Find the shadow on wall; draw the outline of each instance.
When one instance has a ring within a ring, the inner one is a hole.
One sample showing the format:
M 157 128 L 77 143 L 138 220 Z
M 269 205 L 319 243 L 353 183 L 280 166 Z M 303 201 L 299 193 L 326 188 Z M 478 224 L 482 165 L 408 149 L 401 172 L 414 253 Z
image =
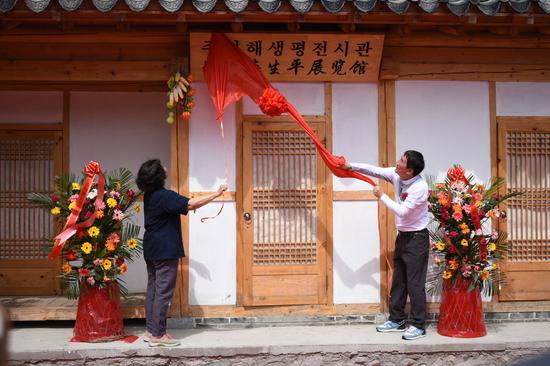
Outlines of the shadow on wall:
M 374 258 L 364 264 L 357 269 L 353 269 L 347 265 L 346 261 L 342 259 L 337 250 L 333 250 L 333 254 L 334 268 L 336 273 L 342 280 L 345 285 L 351 288 L 359 284 L 363 284 L 371 287 L 375 289 L 378 289 L 380 285 L 375 277 L 376 272 L 372 268 L 379 268 L 379 258 Z
M 189 291 L 189 304 L 197 304 L 198 302 L 195 291 L 194 281 L 195 275 L 197 275 L 207 280 L 211 281 L 211 274 L 208 268 L 204 264 L 190 258 L 189 259 L 189 284 L 190 282 Z

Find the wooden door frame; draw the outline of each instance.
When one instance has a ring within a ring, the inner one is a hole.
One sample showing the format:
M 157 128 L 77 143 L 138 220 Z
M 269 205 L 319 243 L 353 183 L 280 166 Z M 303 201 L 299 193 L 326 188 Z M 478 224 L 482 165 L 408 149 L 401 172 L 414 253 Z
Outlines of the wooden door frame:
M 264 115 L 243 115 L 243 104 L 241 99 L 236 105 L 236 175 L 237 179 L 236 184 L 236 215 L 237 251 L 236 255 L 237 275 L 237 306 L 241 306 L 246 302 L 245 295 L 245 261 L 247 261 L 244 241 L 245 235 L 243 221 L 244 208 L 243 205 L 244 183 L 242 179 L 244 146 L 243 142 L 244 132 L 244 121 L 251 121 L 264 122 L 283 121 L 293 122 L 292 118 L 284 116 L 276 117 L 271 117 Z M 333 238 L 333 221 L 332 214 L 333 210 L 332 195 L 332 176 L 324 164 L 323 166 L 325 170 L 323 188 L 326 192 L 324 216 L 326 224 L 325 270 L 326 294 L 326 304 L 315 305 L 320 306 L 333 305 L 333 271 L 332 266 Z M 325 127 L 325 143 L 330 152 L 332 148 L 332 84 L 328 82 L 324 85 L 325 107 L 324 115 L 304 115 L 303 118 L 309 122 L 323 123 Z M 296 305 L 296 307 L 300 307 L 304 305 Z M 295 307 L 292 305 L 285 307 Z

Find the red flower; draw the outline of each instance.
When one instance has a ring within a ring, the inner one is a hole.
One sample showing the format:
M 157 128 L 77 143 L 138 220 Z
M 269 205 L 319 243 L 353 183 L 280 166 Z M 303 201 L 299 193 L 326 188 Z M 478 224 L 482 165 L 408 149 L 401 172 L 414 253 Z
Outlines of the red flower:
M 85 268 L 80 268 L 79 271 L 79 273 L 81 277 L 85 277 L 89 276 L 89 270 Z
M 54 203 L 58 202 L 59 199 L 57 195 L 53 194 L 55 195 L 51 195 L 51 199 L 52 203 Z
M 66 255 L 66 259 L 69 261 L 72 261 L 77 259 L 76 252 L 72 250 L 71 250 L 69 251 L 68 251 Z
M 81 239 L 87 236 L 87 234 L 86 230 L 78 230 L 76 234 L 76 237 L 80 239 Z
M 124 258 L 119 256 L 120 257 L 117 257 L 116 261 L 116 265 L 120 267 L 124 262 Z
M 401 201 L 405 201 L 408 196 L 408 193 L 407 192 L 403 192 L 400 197 L 401 199 Z

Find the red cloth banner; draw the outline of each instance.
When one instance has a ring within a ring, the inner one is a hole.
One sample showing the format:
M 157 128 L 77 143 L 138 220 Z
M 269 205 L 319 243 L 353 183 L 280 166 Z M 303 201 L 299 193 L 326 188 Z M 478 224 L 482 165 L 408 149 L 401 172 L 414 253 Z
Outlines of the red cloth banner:
M 100 167 L 99 163 L 95 161 L 91 161 L 85 168 L 84 171 L 86 178 L 76 201 L 76 205 L 69 216 L 61 233 L 55 237 L 55 243 L 53 249 L 48 257 L 50 260 L 54 260 L 61 252 L 65 242 L 79 230 L 84 229 L 91 226 L 95 219 L 95 212 L 86 220 L 77 224 L 77 221 L 83 206 L 86 197 L 89 192 L 95 177 L 97 174 L 99 177 L 97 185 L 97 197 L 95 201 L 95 211 L 99 210 L 100 207 L 103 200 L 105 184 L 105 177 Z
M 336 156 L 329 152 L 293 105 L 277 90 L 272 87 L 255 63 L 229 39 L 224 34 L 212 33 L 206 64 L 203 69 L 204 77 L 214 104 L 218 112 L 217 120 L 220 120 L 227 106 L 237 101 L 243 96 L 247 95 L 257 103 L 265 114 L 274 116 L 286 113 L 293 117 L 296 121 L 312 139 L 316 146 L 318 152 L 335 176 L 360 179 L 374 186 L 374 181 L 365 175 L 358 172 L 341 169 L 339 165 L 346 163 L 344 156 Z

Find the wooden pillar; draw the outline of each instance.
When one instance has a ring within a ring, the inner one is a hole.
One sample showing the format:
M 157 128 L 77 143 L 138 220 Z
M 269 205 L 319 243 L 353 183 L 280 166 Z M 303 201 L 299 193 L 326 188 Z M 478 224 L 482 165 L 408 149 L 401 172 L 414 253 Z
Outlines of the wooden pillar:
M 384 167 L 393 166 L 396 160 L 396 142 L 395 119 L 395 83 L 393 80 L 387 81 L 379 81 L 378 88 L 378 115 L 379 137 L 379 166 Z M 392 261 L 394 250 L 394 244 L 396 235 L 395 230 L 395 220 L 393 214 L 388 210 L 386 206 L 379 202 L 380 255 L 380 312 L 387 312 L 389 308 L 389 290 L 391 286 L 392 266 Z M 380 181 L 381 188 L 391 197 L 394 193 L 392 184 L 384 181 Z

